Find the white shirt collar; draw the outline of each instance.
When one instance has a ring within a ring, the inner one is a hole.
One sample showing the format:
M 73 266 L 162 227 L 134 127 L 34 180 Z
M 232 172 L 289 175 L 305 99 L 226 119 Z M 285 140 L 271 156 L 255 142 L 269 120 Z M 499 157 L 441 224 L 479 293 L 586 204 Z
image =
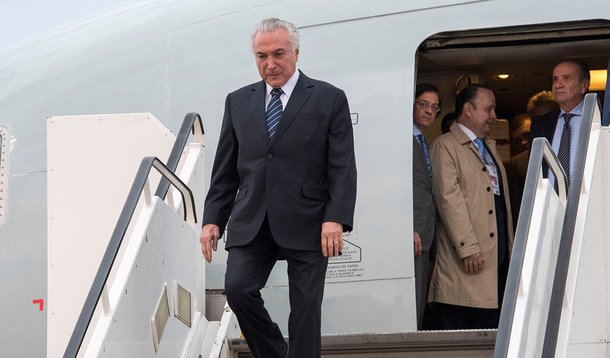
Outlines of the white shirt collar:
M 584 104 L 584 98 L 576 107 L 572 109 L 569 113 L 579 116 L 583 116 L 582 115 Z M 564 113 L 568 113 L 562 109 L 560 110 L 559 119 Z
M 415 122 L 413 125 L 413 135 L 416 136 L 423 133 L 421 131 L 415 124 Z
M 471 130 L 462 124 L 458 122 L 458 124 L 461 130 L 468 136 L 470 140 L 474 142 L 476 138 L 478 138 Z
M 298 68 L 295 68 L 295 72 L 293 74 L 289 79 L 281 88 L 284 93 L 282 96 L 286 95 L 286 102 L 282 101 L 285 107 L 295 87 L 299 77 L 299 72 Z M 271 91 L 273 87 L 266 83 L 266 98 L 269 98 Z

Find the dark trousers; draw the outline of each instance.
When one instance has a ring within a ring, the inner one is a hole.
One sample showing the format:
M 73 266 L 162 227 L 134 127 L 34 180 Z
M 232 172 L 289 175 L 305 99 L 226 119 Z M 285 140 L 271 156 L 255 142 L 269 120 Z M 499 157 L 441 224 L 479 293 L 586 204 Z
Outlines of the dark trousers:
M 426 306 L 426 302 L 429 279 L 429 252 L 423 251 L 421 255 L 414 258 L 415 278 L 416 309 L 417 319 L 417 329 L 421 331 L 423 324 L 423 319 Z
M 500 309 L 487 309 L 453 305 L 439 303 L 440 321 L 441 329 L 445 330 L 468 329 L 490 329 L 498 327 L 499 315 Z
M 228 303 L 236 315 L 242 332 L 254 356 L 260 358 L 291 357 L 298 358 L 321 357 L 321 306 L 323 295 L 325 277 L 328 259 L 322 255 L 321 250 L 312 251 L 292 250 L 279 247 L 273 238 L 266 218 L 256 237 L 248 245 L 229 248 L 225 281 L 225 291 Z M 265 307 L 260 291 L 265 285 L 273 267 L 280 256 L 287 260 L 288 268 L 290 311 L 288 326 L 289 334 L 289 351 L 279 327 L 274 323 Z

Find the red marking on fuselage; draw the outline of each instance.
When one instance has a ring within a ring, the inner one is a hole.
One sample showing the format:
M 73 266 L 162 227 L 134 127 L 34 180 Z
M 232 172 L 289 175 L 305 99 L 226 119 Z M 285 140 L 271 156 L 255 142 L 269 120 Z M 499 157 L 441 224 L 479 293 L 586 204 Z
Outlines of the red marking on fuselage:
M 32 304 L 38 304 L 39 306 L 39 311 L 43 311 L 44 309 L 44 299 L 34 299 L 33 301 L 32 299 Z

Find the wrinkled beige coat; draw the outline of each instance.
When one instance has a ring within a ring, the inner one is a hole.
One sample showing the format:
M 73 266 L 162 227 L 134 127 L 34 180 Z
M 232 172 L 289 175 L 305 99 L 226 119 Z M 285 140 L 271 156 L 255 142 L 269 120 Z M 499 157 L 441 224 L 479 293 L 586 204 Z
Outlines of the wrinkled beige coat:
M 488 172 L 483 170 L 485 166 L 475 145 L 455 122 L 448 133 L 441 136 L 433 143 L 430 150 L 433 168 L 433 189 L 439 218 L 437 258 L 430 285 L 428 301 L 456 305 L 481 308 L 498 308 L 497 271 L 497 226 L 496 222 L 494 196 Z M 486 143 L 499 166 L 503 186 L 507 217 L 509 254 L 512 248 L 513 231 L 507 179 L 501 158 L 496 150 L 495 141 L 486 138 Z M 485 261 L 483 270 L 477 274 L 466 273 L 463 268 L 462 259 L 480 251 Z

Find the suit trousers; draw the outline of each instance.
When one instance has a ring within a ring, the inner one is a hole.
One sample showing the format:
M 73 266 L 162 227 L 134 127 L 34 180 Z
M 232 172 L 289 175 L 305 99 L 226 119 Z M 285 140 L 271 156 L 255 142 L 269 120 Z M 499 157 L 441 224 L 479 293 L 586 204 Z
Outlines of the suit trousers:
M 242 332 L 252 353 L 258 358 L 293 357 L 321 357 L 321 307 L 328 259 L 322 255 L 321 250 L 310 251 L 286 249 L 279 246 L 273 237 L 266 217 L 259 231 L 251 242 L 243 246 L 237 246 L 229 248 L 225 281 L 225 293 L 229 305 L 236 315 Z M 288 347 L 279 328 L 271 318 L 265 307 L 260 291 L 265 285 L 273 267 L 280 257 L 287 260 L 288 268 L 290 312 L 288 325 L 289 345 Z
M 426 306 L 426 302 L 429 279 L 429 265 L 430 267 L 429 256 L 430 256 L 428 251 L 422 251 L 422 254 L 414 258 L 415 278 L 417 325 L 417 329 L 421 330 L 423 326 L 423 318 Z

